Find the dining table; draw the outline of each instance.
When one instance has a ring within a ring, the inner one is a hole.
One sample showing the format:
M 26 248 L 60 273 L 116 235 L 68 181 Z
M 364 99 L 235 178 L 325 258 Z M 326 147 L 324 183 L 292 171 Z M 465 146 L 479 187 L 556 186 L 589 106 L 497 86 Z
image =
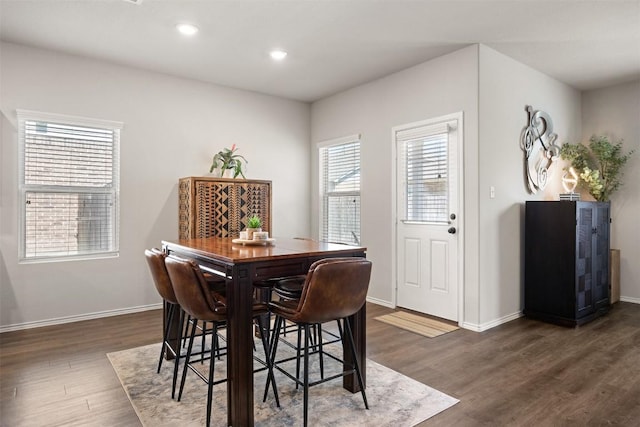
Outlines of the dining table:
M 161 241 L 164 253 L 193 260 L 205 271 L 216 274 L 225 279 L 228 318 L 227 323 L 227 417 L 229 426 L 254 426 L 253 340 L 254 336 L 252 308 L 254 297 L 253 282 L 267 279 L 306 274 L 313 263 L 321 259 L 339 257 L 366 257 L 366 247 L 294 238 L 273 238 L 265 242 L 242 241 L 228 237 L 200 238 Z M 355 314 L 347 319 L 351 324 L 356 348 L 356 357 L 362 369 L 363 380 L 366 387 L 366 304 Z M 343 377 L 343 388 L 355 393 L 359 391 L 357 377 L 352 373 Z M 173 339 L 172 346 L 179 348 L 177 341 L 179 325 L 174 321 L 170 335 Z M 348 351 L 343 351 L 346 372 L 354 359 Z

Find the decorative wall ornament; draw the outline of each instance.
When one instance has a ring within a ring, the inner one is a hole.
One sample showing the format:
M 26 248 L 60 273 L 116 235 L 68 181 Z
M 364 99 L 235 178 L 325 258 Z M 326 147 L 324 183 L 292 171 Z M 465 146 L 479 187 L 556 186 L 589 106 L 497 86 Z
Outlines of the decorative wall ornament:
M 525 176 L 530 194 L 536 194 L 538 190 L 544 189 L 548 181 L 549 175 L 549 169 L 553 163 L 559 157 L 560 147 L 555 144 L 557 136 L 553 131 L 553 125 L 550 116 L 545 112 L 538 110 L 534 111 L 532 107 L 528 105 L 524 107 L 528 115 L 527 125 L 523 129 L 521 136 L 521 147 L 525 153 L 524 162 Z

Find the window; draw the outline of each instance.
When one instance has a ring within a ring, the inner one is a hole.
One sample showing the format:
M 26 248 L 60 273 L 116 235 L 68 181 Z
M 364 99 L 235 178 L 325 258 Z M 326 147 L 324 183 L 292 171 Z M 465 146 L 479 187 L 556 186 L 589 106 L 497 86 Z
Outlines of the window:
M 91 258 L 118 255 L 119 143 L 121 123 L 18 110 L 19 127 L 21 220 L 20 260 L 41 260 Z
M 411 140 L 406 142 L 406 168 L 407 220 L 421 222 L 446 222 L 448 211 L 448 198 L 447 192 L 448 184 L 447 173 L 448 169 L 447 148 L 447 134 L 443 133 Z
M 321 196 L 322 200 L 321 225 L 320 235 L 322 240 L 351 244 L 360 244 L 360 144 L 359 135 L 335 140 L 322 144 L 319 148 Z
M 404 221 L 422 223 L 447 224 L 449 219 L 450 176 L 451 166 L 449 147 L 451 131 L 456 128 L 452 122 L 405 129 L 396 133 L 396 140 L 398 144 L 398 170 L 403 176 L 398 177 L 403 185 L 402 191 L 404 198 L 402 217 Z

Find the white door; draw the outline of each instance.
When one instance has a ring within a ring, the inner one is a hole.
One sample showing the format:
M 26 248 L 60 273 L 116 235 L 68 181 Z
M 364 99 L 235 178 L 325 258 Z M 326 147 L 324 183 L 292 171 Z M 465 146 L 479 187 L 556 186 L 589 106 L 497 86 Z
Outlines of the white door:
M 397 305 L 405 308 L 451 320 L 458 321 L 459 254 L 462 255 L 460 227 L 462 223 L 459 197 L 462 180 L 461 144 L 462 140 L 462 113 L 441 118 L 394 128 L 397 159 L 397 203 L 396 255 Z

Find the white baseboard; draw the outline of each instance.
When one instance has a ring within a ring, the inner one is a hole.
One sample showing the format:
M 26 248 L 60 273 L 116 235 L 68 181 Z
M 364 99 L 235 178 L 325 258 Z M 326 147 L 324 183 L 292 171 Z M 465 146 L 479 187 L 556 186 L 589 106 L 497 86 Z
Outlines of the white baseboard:
M 0 326 L 0 333 L 49 326 L 100 318 L 140 312 L 162 308 L 162 303 L 155 304 L 105 311 L 57 318 L 38 321 Z
M 395 308 L 393 304 L 391 302 L 383 300 L 377 299 L 378 298 L 367 297 L 366 300 L 368 302 L 383 306 L 390 308 Z
M 460 328 L 476 332 L 481 332 L 482 330 L 480 325 L 473 323 L 465 322 L 459 323 L 459 325 Z
M 477 332 L 482 332 L 488 330 L 492 328 L 519 318 L 523 316 L 523 312 L 519 311 L 503 317 L 482 324 L 478 324 L 466 322 L 462 322 L 459 327 L 469 330 Z
M 523 312 L 520 311 L 486 323 L 482 324 L 481 325 L 463 322 L 460 327 L 474 331 L 478 332 L 482 332 L 492 328 L 524 316 Z M 621 297 L 619 301 L 640 304 L 640 298 Z

